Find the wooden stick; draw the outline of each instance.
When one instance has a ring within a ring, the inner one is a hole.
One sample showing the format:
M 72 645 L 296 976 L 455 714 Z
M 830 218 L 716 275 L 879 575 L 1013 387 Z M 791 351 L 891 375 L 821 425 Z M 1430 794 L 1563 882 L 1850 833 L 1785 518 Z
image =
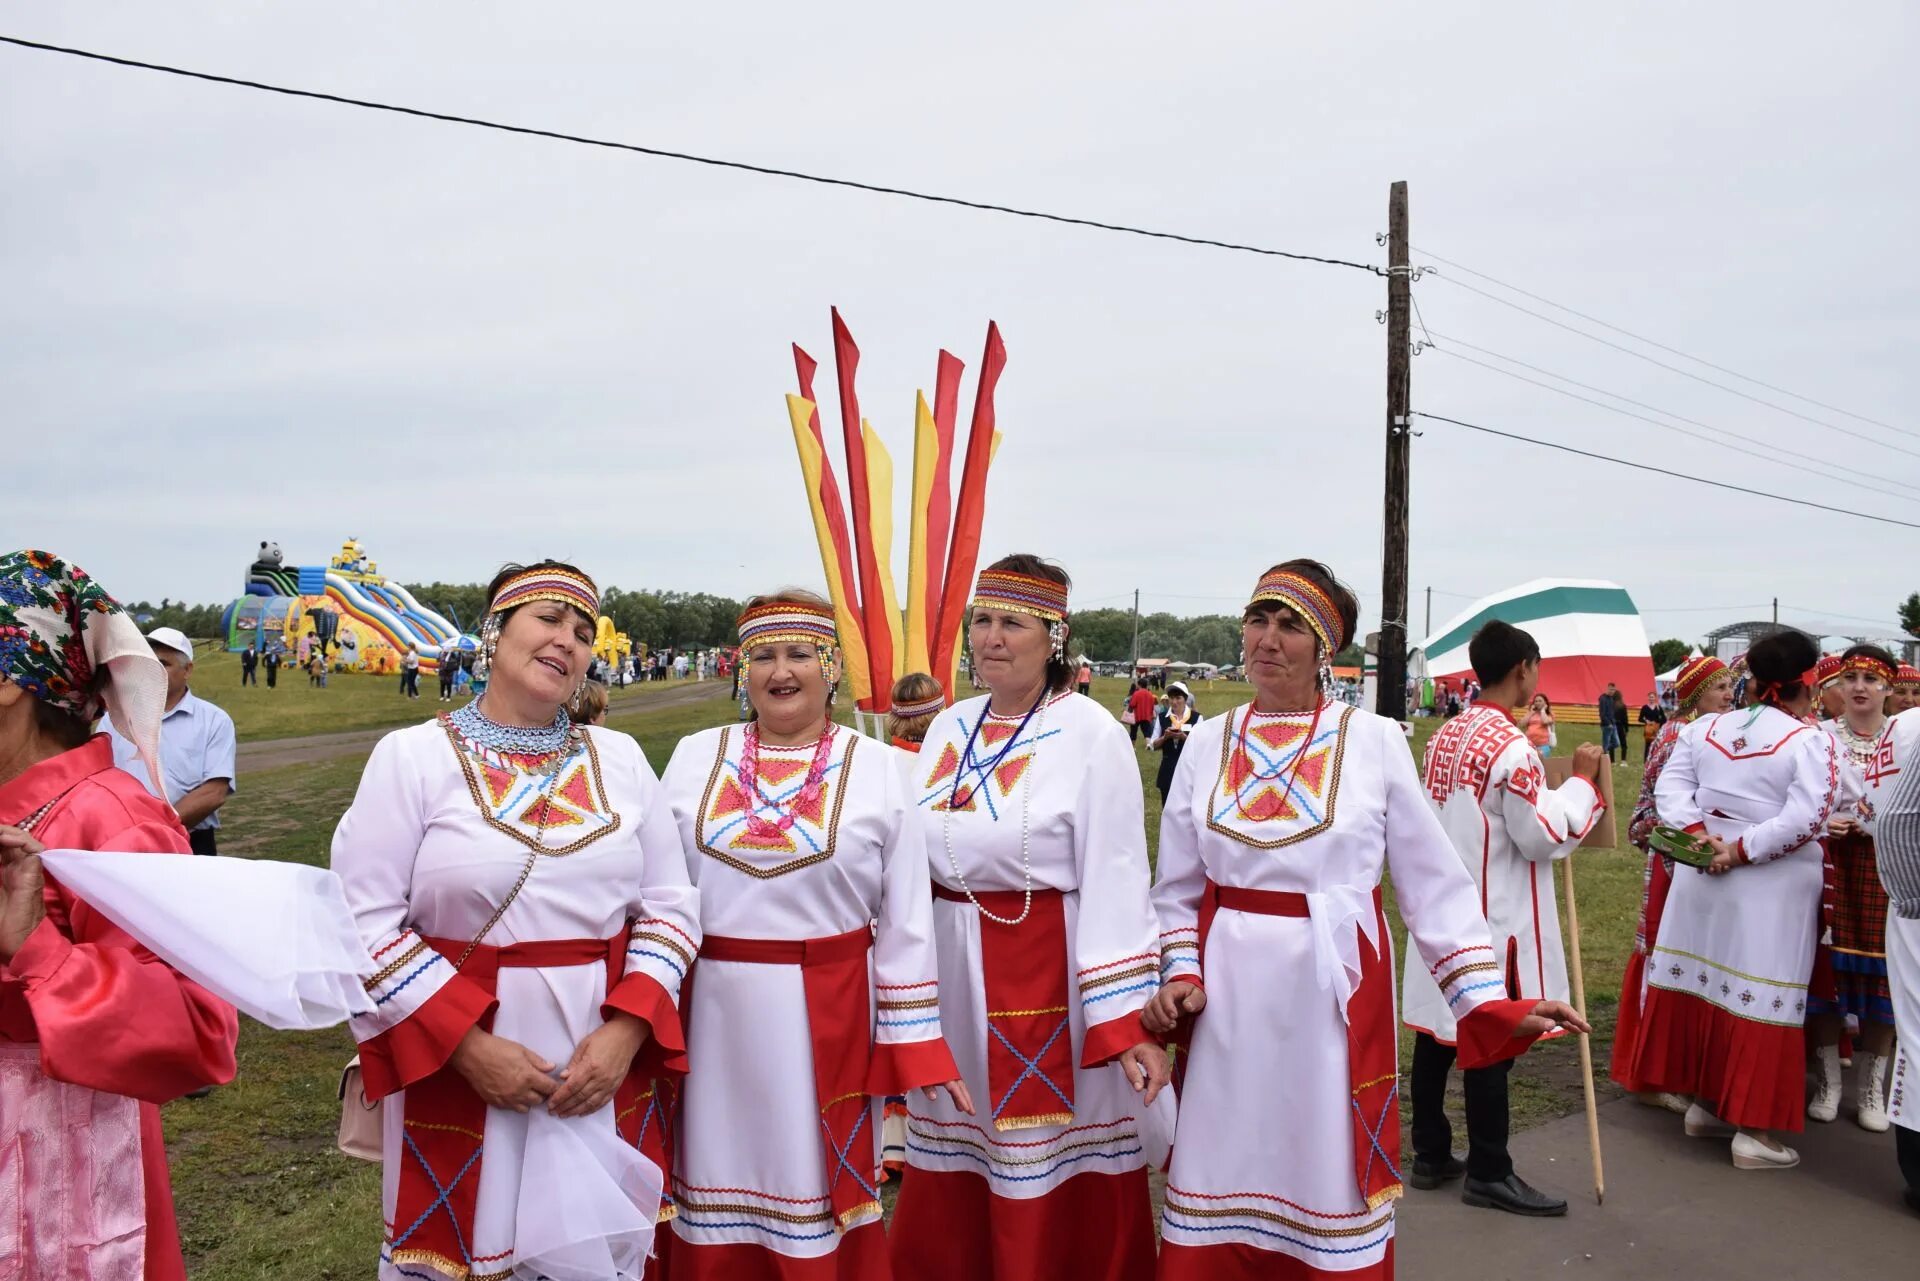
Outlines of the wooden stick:
M 1597 1204 L 1604 1204 L 1604 1177 L 1598 1124 L 1596 1095 L 1589 1034 L 1579 1033 L 1579 1046 L 1588 1134 L 1593 1167 L 1594 1188 Z M 1586 1020 L 1586 1009 L 1579 926 L 1575 893 L 1573 857 L 1563 860 L 1567 912 L 1571 946 L 1571 981 L 1575 1008 L 1582 1020 Z

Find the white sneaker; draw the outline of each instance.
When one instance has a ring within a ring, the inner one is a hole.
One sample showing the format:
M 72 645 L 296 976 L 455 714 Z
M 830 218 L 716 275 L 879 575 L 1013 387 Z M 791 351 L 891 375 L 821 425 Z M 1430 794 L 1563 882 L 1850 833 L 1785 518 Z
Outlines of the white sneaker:
M 1799 1153 L 1785 1145 L 1771 1146 L 1742 1132 L 1735 1135 L 1731 1145 L 1732 1162 L 1736 1169 L 1759 1170 L 1788 1169 L 1799 1164 Z
M 1837 1118 L 1842 1092 L 1842 1071 L 1838 1046 L 1824 1046 L 1817 1049 L 1816 1056 L 1817 1085 L 1815 1093 L 1807 1108 L 1807 1116 L 1814 1121 L 1829 1123 Z
M 1885 1105 L 1885 1079 L 1888 1057 L 1880 1055 L 1864 1054 L 1858 1084 L 1858 1099 L 1857 1122 L 1862 1129 L 1875 1133 L 1887 1132 L 1890 1124 Z
M 1684 1115 L 1689 1109 L 1691 1101 L 1686 1097 L 1669 1092 L 1650 1091 L 1642 1093 L 1637 1093 L 1633 1097 L 1636 1102 L 1647 1107 L 1665 1110 L 1677 1114 Z
M 1703 1106 L 1696 1102 L 1686 1108 L 1684 1124 L 1685 1132 L 1689 1137 L 1704 1138 L 1723 1138 L 1736 1135 L 1736 1128 L 1722 1120 Z

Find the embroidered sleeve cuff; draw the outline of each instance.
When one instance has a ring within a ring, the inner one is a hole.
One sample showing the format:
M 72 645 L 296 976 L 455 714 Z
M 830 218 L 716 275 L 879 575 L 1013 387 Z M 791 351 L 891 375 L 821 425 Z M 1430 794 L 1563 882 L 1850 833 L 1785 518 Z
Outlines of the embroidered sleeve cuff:
M 634 922 L 628 941 L 626 967 L 628 974 L 641 973 L 651 976 L 676 1003 L 682 983 L 693 961 L 698 944 L 672 923 L 659 918 L 648 918 Z
M 883 1043 L 875 1045 L 867 1079 L 867 1094 L 877 1097 L 905 1094 L 910 1089 L 940 1084 L 957 1079 L 960 1075 L 951 1052 L 942 1037 L 936 1036 L 930 1039 L 903 1043 Z
M 73 944 L 44 916 L 34 927 L 23 944 L 0 970 L 23 982 L 29 990 L 52 976 L 65 962 L 72 952 Z
M 468 1030 L 477 1025 L 492 1009 L 496 1003 L 480 986 L 456 973 L 417 1009 L 400 1022 L 360 1043 L 363 1085 L 370 1100 L 376 1100 L 432 1075 L 443 1067 Z
M 1524 1052 L 1536 1037 L 1518 1034 L 1518 1026 L 1532 1011 L 1536 1001 L 1495 999 L 1483 1002 L 1458 1019 L 1456 1048 L 1462 1069 L 1484 1067 L 1510 1059 Z
M 1140 1018 L 1138 1009 L 1087 1028 L 1079 1066 L 1089 1069 L 1107 1064 L 1132 1047 L 1143 1042 L 1160 1043 L 1162 1039 L 1148 1032 Z
M 1683 829 L 1687 834 L 1694 835 L 1703 836 L 1708 834 L 1708 830 L 1703 821 L 1697 821 L 1688 825 Z
M 603 1018 L 620 1011 L 646 1021 L 650 1028 L 649 1038 L 635 1059 L 632 1070 L 648 1077 L 660 1073 L 685 1074 L 688 1066 L 683 1028 L 678 1009 L 667 989 L 649 974 L 637 970 L 628 973 L 609 993 L 602 1008 Z

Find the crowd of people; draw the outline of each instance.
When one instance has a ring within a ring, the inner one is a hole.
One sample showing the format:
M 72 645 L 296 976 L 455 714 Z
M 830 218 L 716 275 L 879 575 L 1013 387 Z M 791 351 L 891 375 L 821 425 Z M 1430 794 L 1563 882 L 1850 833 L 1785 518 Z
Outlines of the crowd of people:
M 1159 755 L 1159 860 L 1150 873 L 1139 760 L 1121 720 L 1079 692 L 1066 571 L 1019 554 L 981 570 L 967 614 L 969 669 L 981 693 L 952 703 L 931 676 L 902 678 L 884 741 L 834 722 L 841 655 L 830 603 L 792 587 L 751 599 L 737 623 L 747 720 L 684 737 L 658 776 L 634 739 L 601 726 L 605 687 L 591 676 L 598 587 L 571 564 L 509 565 L 491 582 L 476 661 L 482 696 L 380 740 L 333 838 L 332 861 L 370 959 L 369 1010 L 350 1021 L 383 1139 L 381 1278 L 498 1281 L 527 1266 L 528 1224 L 607 1213 L 529 1169 L 546 1127 L 562 1122 L 638 1151 L 663 1174 L 651 1254 L 615 1269 L 627 1278 L 1031 1278 L 1392 1277 L 1396 1199 L 1459 1181 L 1465 1203 L 1531 1216 L 1567 1210 L 1517 1174 L 1507 1148 L 1507 1070 L 1533 1041 L 1589 1030 L 1570 1005 L 1552 873 L 1603 816 L 1603 751 L 1583 744 L 1558 788 L 1540 760 L 1539 648 L 1523 629 L 1489 622 L 1469 645 L 1480 697 L 1436 731 L 1417 769 L 1402 726 L 1335 697 L 1329 664 L 1355 633 L 1356 599 L 1320 562 L 1287 560 L 1259 574 L 1242 616 L 1250 700 L 1203 718 L 1184 684 L 1129 693 L 1133 736 Z M 1860 1125 L 1898 1124 L 1901 1167 L 1920 1188 L 1920 1103 L 1893 1029 L 1920 1001 L 1920 718 L 1886 715 L 1911 672 L 1860 646 L 1818 678 L 1803 639 L 1784 633 L 1755 644 L 1742 690 L 1709 658 L 1681 673 L 1681 709 L 1656 734 L 1630 834 L 1648 852 L 1645 910 L 1622 997 L 1614 1073 L 1700 1136 L 1727 1134 L 1736 1168 L 1779 1169 L 1798 1159 L 1777 1136 L 1816 1116 L 1845 1051 L 1861 1064 Z M 187 853 L 232 787 L 232 763 L 187 690 L 192 645 L 140 633 L 84 573 L 42 552 L 0 560 L 0 1055 L 0 1146 L 19 1134 L 21 1238 L 51 1259 L 83 1237 L 143 1255 L 147 1277 L 183 1277 L 154 1104 L 232 1077 L 234 1014 L 42 873 L 45 847 Z M 1401 1162 L 1397 1036 L 1413 1027 L 1411 1159 Z M 61 1154 L 76 1143 L 138 1162 L 141 1189 Z M 1467 1150 L 1457 1154 L 1442 1102 L 1454 1067 L 1465 1077 Z M 1408 940 L 1398 984 L 1380 886 L 1389 869 Z M 1675 834 L 1693 834 L 1706 866 L 1668 862 Z M 890 1163 L 903 1180 L 890 1227 L 878 1192 Z M 1817 690 L 1838 685 L 1833 721 L 1809 721 Z M 1146 1172 L 1164 1163 L 1168 1179 L 1157 1225 Z M 1821 1091 L 1803 1098 L 1809 1018 Z

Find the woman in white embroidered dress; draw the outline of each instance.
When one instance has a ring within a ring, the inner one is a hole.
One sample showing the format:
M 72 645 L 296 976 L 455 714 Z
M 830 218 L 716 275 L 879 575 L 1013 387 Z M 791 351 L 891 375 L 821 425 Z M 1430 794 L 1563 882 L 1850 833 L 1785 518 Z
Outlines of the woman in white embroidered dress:
M 745 725 L 709 729 L 682 739 L 662 777 L 702 896 L 703 951 L 685 1003 L 690 1066 L 679 1126 L 670 1281 L 885 1281 L 890 1275 L 879 1194 L 878 1130 L 884 1096 L 942 1084 L 962 1112 L 972 1108 L 941 1035 L 927 863 L 894 748 L 836 725 L 829 719 L 838 664 L 831 605 L 811 592 L 790 589 L 751 600 L 739 620 L 739 641 L 754 719 Z
M 1838 789 L 1839 767 L 1833 739 L 1807 722 L 1813 696 L 1811 670 L 1819 655 L 1812 641 L 1796 631 L 1763 637 L 1747 654 L 1757 705 L 1697 719 L 1684 729 L 1655 786 L 1659 822 L 1708 837 L 1716 852 L 1710 869 L 1677 869 L 1646 966 L 1647 992 L 1634 1071 L 1649 1087 L 1694 1097 L 1684 1127 L 1692 1137 L 1732 1137 L 1732 1161 L 1740 1169 L 1778 1169 L 1797 1165 L 1798 1154 L 1772 1136 L 1772 1130 L 1798 1131 L 1803 1127 L 1806 1006 L 1824 882 L 1820 844 Z
M 1393 967 L 1378 888 L 1388 867 L 1413 944 L 1455 1013 L 1460 1060 L 1478 1067 L 1510 1057 L 1554 1026 L 1586 1027 L 1563 1002 L 1508 1001 L 1474 886 L 1428 801 L 1399 725 L 1331 698 L 1329 662 L 1353 635 L 1358 611 L 1351 593 L 1319 562 L 1298 559 L 1276 566 L 1260 579 L 1244 615 L 1243 640 L 1255 702 L 1199 724 L 1189 739 L 1163 813 L 1155 900 L 1161 927 L 1162 986 L 1146 1010 L 1146 1026 L 1161 1034 L 1189 1026 L 1182 1066 L 1180 1127 L 1167 1183 L 1159 1275 L 1162 1280 L 1340 1277 L 1384 1281 L 1393 1275 L 1394 1205 L 1401 1192 Z
M 1141 780 L 1124 731 L 1098 703 L 1074 696 L 1066 660 L 1068 575 L 1036 556 L 1008 556 L 981 573 L 968 616 L 974 671 L 992 693 L 958 703 L 935 719 L 914 766 L 919 820 L 932 863 L 943 1031 L 981 1115 L 970 1116 L 945 1099 L 909 1098 L 908 1167 L 892 1230 L 895 1273 L 905 1281 L 1142 1281 L 1153 1273 L 1153 1239 L 1140 1120 L 1168 1078 L 1167 1054 L 1139 1023 L 1139 1009 L 1154 985 L 1155 925 L 1149 900 Z
M 353 1020 L 368 1097 L 384 1098 L 385 1163 L 380 1278 L 485 1281 L 508 1277 L 525 1258 L 516 1248 L 516 1229 L 565 1189 L 521 1184 L 531 1108 L 606 1125 L 662 1162 L 654 1074 L 685 1071 L 677 993 L 699 941 L 698 908 L 670 811 L 639 745 L 626 735 L 571 724 L 565 706 L 586 681 L 598 601 L 592 581 L 572 567 L 552 561 L 502 570 L 489 588 L 490 609 L 480 632 L 489 685 L 481 699 L 427 723 L 390 734 L 377 745 L 333 843 L 333 860 L 367 945 L 381 967 L 367 986 L 378 1011 Z

